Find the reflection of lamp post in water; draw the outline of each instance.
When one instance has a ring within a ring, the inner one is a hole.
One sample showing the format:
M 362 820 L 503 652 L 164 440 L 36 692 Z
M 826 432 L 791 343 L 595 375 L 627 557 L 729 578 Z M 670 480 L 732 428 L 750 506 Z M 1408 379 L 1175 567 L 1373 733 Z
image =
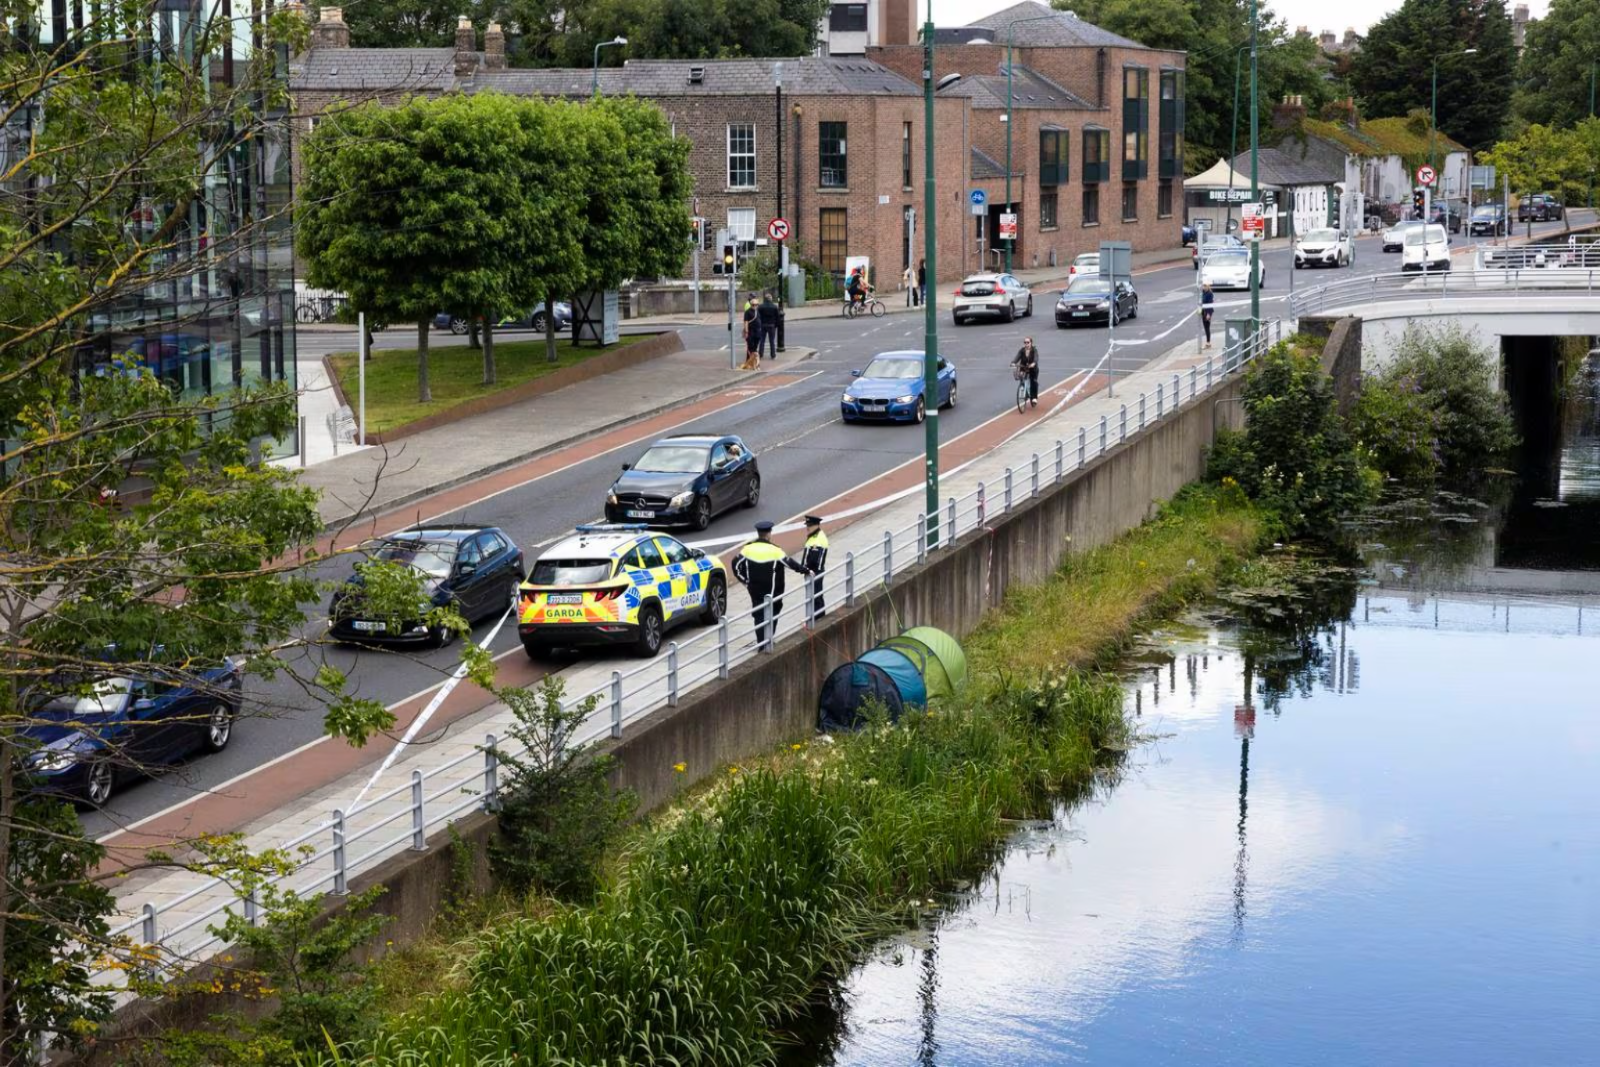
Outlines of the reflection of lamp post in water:
M 1255 724 L 1255 709 L 1252 703 L 1253 679 L 1253 660 L 1247 652 L 1244 657 L 1244 704 L 1235 707 L 1234 718 L 1235 732 L 1241 742 L 1238 819 L 1237 832 L 1239 846 L 1235 864 L 1234 903 L 1234 919 L 1235 937 L 1241 935 L 1245 916 L 1245 894 L 1247 879 L 1248 858 L 1246 833 L 1248 804 L 1249 750 Z
M 940 1047 L 936 1038 L 938 974 L 937 970 L 938 928 L 928 929 L 928 946 L 922 951 L 923 974 L 918 993 L 920 1005 L 922 1029 L 916 1062 L 919 1067 L 936 1067 Z

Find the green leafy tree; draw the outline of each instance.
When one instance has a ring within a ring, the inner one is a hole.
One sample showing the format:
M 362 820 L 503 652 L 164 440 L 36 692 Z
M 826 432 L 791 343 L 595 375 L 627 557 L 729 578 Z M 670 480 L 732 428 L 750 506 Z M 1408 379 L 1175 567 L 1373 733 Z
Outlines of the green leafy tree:
M 1600 6 L 1592 0 L 1553 0 L 1545 17 L 1529 22 L 1517 70 L 1518 83 L 1514 99 L 1517 119 L 1525 123 L 1568 128 L 1591 114 L 1596 60 L 1600 57 Z
M 489 21 L 497 6 L 480 0 L 346 0 L 342 8 L 345 21 L 350 26 L 351 46 L 361 48 L 390 47 L 448 47 L 453 45 L 458 17 L 465 15 L 480 27 Z
M 591 0 L 555 5 L 549 0 L 510 0 L 504 11 L 509 21 L 523 28 L 521 46 L 514 58 L 518 64 L 536 66 L 590 66 L 594 44 L 622 35 L 629 39 L 628 54 L 659 59 L 721 58 L 739 56 L 800 56 L 814 53 L 817 27 L 829 8 L 828 0 L 749 0 L 740 4 L 725 0 Z M 602 53 L 602 63 L 621 63 L 625 54 Z
M 1408 0 L 1371 28 L 1350 69 L 1350 83 L 1365 114 L 1375 117 L 1399 116 L 1431 107 L 1434 60 L 1438 59 L 1438 129 L 1476 151 L 1490 147 L 1501 135 L 1509 118 L 1517 60 L 1510 21 L 1504 0 Z M 1477 49 L 1474 55 L 1458 55 L 1467 49 Z
M 1495 167 L 1499 176 L 1508 181 L 1514 192 L 1558 191 L 1566 203 L 1582 202 L 1600 155 L 1600 119 L 1585 119 L 1578 128 L 1565 130 L 1536 124 L 1526 127 L 1516 138 L 1498 143 L 1479 156 L 1480 162 Z

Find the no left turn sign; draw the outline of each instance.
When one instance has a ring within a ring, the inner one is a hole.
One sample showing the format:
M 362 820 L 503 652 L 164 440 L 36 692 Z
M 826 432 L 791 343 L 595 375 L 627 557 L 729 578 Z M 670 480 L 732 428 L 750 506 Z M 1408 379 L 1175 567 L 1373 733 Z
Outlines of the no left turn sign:
M 770 238 L 775 241 L 783 241 L 788 237 L 790 230 L 788 222 L 781 218 L 775 218 L 769 222 L 767 229 Z

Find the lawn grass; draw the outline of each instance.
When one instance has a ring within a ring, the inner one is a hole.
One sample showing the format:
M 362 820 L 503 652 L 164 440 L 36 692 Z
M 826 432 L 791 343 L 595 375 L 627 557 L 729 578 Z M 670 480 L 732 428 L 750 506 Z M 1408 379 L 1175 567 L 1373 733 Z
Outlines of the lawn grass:
M 432 400 L 424 404 L 417 399 L 417 353 L 415 349 L 375 349 L 366 367 L 366 401 L 369 433 L 382 433 L 486 395 L 517 387 L 552 372 L 648 338 L 649 334 L 621 335 L 615 345 L 573 347 L 569 339 L 557 339 L 557 362 L 547 361 L 545 339 L 495 343 L 497 382 L 491 386 L 482 385 L 483 367 L 482 352 L 462 344 L 430 348 L 429 366 Z M 353 402 L 358 390 L 357 354 L 337 353 L 328 360 L 338 378 L 343 394 Z

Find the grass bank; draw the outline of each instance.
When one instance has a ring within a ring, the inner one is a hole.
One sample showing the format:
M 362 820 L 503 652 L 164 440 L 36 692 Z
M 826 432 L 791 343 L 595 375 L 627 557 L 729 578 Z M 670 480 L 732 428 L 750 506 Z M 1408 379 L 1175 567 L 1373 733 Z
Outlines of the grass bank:
M 496 906 L 478 931 L 451 944 L 407 950 L 383 967 L 384 999 L 436 988 L 387 1020 L 376 1038 L 345 1046 L 321 1061 L 377 1065 L 771 1063 L 773 1031 L 802 1008 L 822 975 L 847 966 L 869 942 L 901 927 L 941 889 L 981 868 L 1004 843 L 1010 820 L 1048 816 L 1061 795 L 1084 784 L 1131 743 L 1118 683 L 1068 666 L 1093 664 L 1155 612 L 1211 590 L 1254 550 L 1265 524 L 1236 489 L 1189 490 L 1156 519 L 1113 544 L 1073 560 L 1044 587 L 1017 593 L 967 642 L 974 683 L 961 697 L 848 736 L 805 743 L 727 771 L 652 820 L 617 857 L 614 873 L 592 907 L 558 906 L 542 900 Z
M 548 361 L 544 338 L 495 344 L 497 382 L 484 386 L 482 352 L 463 343 L 430 347 L 429 368 L 432 401 L 423 404 L 417 400 L 417 351 L 413 349 L 380 349 L 373 352 L 367 366 L 367 409 L 370 432 L 382 433 L 481 397 L 516 387 L 594 357 L 643 340 L 653 335 L 621 335 L 615 345 L 574 347 L 566 337 L 557 341 L 557 362 Z M 357 354 L 341 352 L 328 358 L 345 396 L 355 398 L 358 384 Z

